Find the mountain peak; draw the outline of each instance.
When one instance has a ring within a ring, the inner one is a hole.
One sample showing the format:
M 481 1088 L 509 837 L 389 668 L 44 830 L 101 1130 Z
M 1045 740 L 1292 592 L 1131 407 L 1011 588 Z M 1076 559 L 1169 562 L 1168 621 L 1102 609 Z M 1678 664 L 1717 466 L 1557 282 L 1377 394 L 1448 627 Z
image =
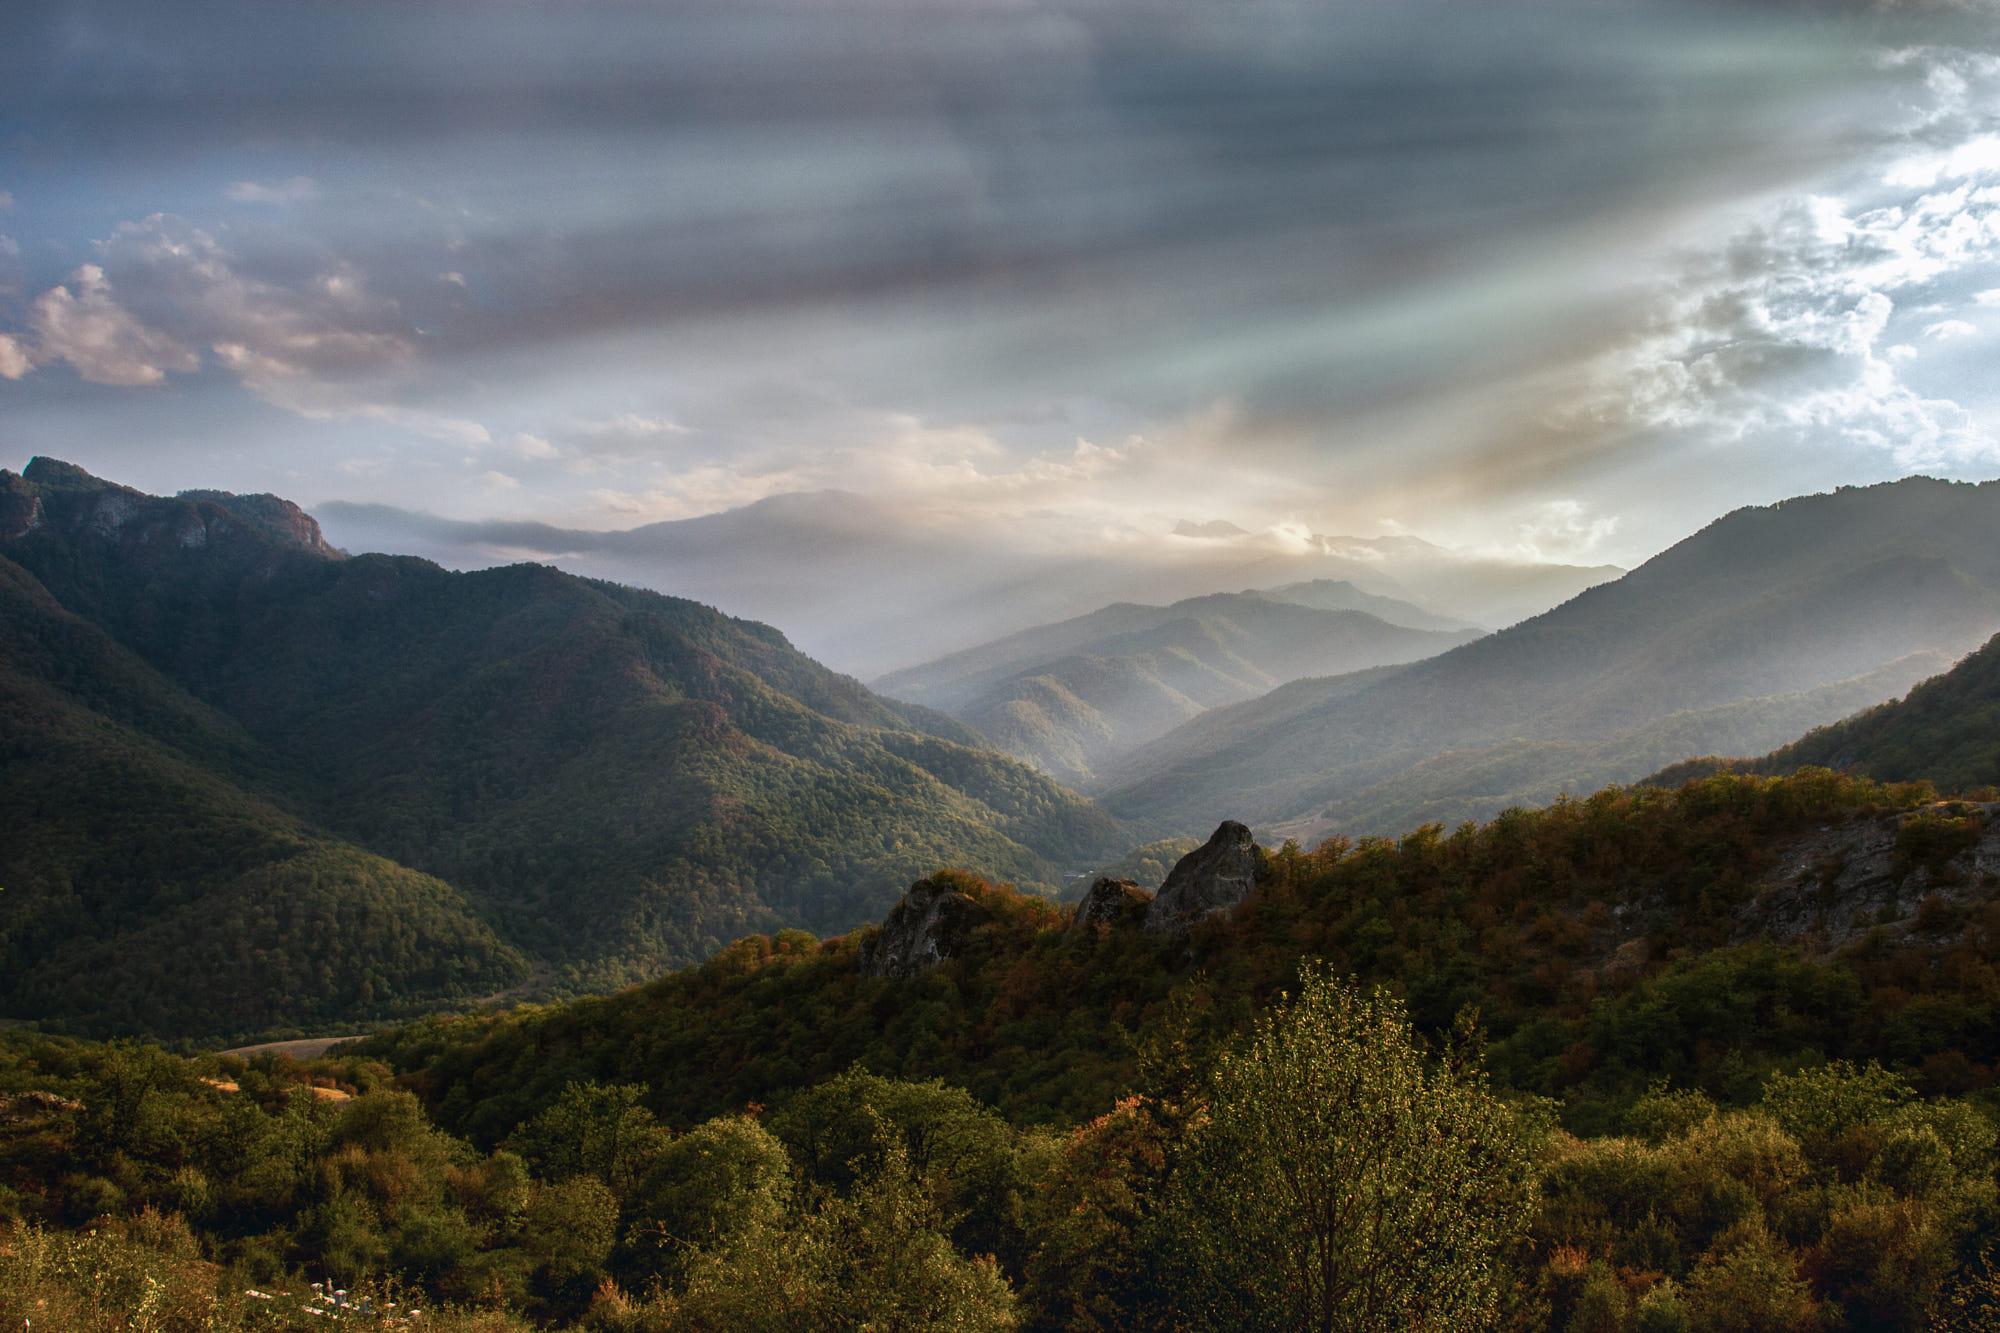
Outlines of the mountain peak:
M 78 465 L 43 455 L 31 457 L 21 474 L 25 480 L 48 489 L 84 491 L 127 489 L 97 477 Z
M 186 490 L 171 498 L 159 497 L 97 477 L 80 466 L 47 456 L 35 456 L 18 477 L 0 472 L 0 538 L 17 539 L 48 526 L 55 531 L 93 533 L 139 550 L 208 550 L 218 542 L 265 559 L 275 552 L 295 551 L 326 558 L 341 558 L 343 553 L 326 542 L 317 521 L 293 502 L 271 494 L 240 495 L 214 490 Z

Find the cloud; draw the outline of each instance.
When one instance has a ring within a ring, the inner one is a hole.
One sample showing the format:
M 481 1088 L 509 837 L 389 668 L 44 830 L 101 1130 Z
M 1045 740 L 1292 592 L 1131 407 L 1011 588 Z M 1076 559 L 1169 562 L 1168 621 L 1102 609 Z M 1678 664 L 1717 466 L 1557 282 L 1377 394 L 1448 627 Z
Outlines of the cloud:
M 1977 132 L 1980 99 L 2000 91 L 2000 64 L 1968 56 L 1932 53 L 1947 76 L 1928 80 L 1939 104 L 1919 117 L 1910 139 L 1872 179 L 1852 179 L 1838 192 L 1791 199 L 1686 268 L 1655 305 L 1644 331 L 1600 362 L 1597 385 L 1561 423 L 1686 434 L 1724 443 L 1810 443 L 1831 439 L 1885 454 L 1903 471 L 2000 462 L 2000 440 L 1974 410 L 1952 396 L 1947 373 L 1924 374 L 1924 347 L 1977 335 L 1981 326 L 1956 314 L 1997 303 L 1976 281 L 2000 262 L 2000 136 Z
M 0 212 L 11 211 L 15 205 L 15 197 L 9 192 L 0 190 Z
M 24 377 L 32 368 L 26 349 L 16 338 L 0 333 L 0 377 L 9 380 L 18 380 Z
M 488 470 L 482 474 L 482 479 L 489 488 L 497 490 L 509 491 L 519 489 L 522 484 L 517 478 L 496 470 Z
M 600 487 L 590 492 L 591 500 L 619 519 L 667 520 L 736 508 L 778 495 L 831 489 L 895 497 L 934 513 L 955 513 L 970 521 L 1018 519 L 1056 503 L 1078 514 L 1104 502 L 1090 485 L 1134 463 L 1147 447 L 1137 436 L 1112 447 L 1077 438 L 1065 449 L 1019 453 L 1002 444 L 988 428 L 967 423 L 937 423 L 909 412 L 830 411 L 818 419 L 818 440 L 754 448 L 735 445 L 706 458 L 654 460 L 655 479 L 643 488 Z M 1123 505 L 1110 505 L 1094 514 L 1101 521 L 1123 513 Z M 583 470 L 599 470 L 592 461 Z
M 1616 516 L 1592 515 L 1584 504 L 1574 500 L 1564 499 L 1542 503 L 1516 529 L 1517 542 L 1513 550 L 1503 553 L 1526 561 L 1572 563 L 1594 555 L 1618 530 L 1620 522 Z
M 510 446 L 519 457 L 529 460 L 548 460 L 560 457 L 560 451 L 545 437 L 528 433 L 519 433 L 514 436 Z
M 85 380 L 108 385 L 147 386 L 163 383 L 168 371 L 191 373 L 199 368 L 199 354 L 175 338 L 145 325 L 115 300 L 105 270 L 97 264 L 84 264 L 73 273 L 67 284 L 49 289 L 33 302 L 28 320 L 34 343 L 34 361 L 65 361 Z
M 627 412 L 611 417 L 585 420 L 578 423 L 575 430 L 582 435 L 597 438 L 609 437 L 624 440 L 640 440 L 691 434 L 691 428 L 671 418 Z
M 1942 341 L 1969 336 L 1976 336 L 1979 332 L 1978 326 L 1966 321 L 1957 319 L 1948 319 L 1931 324 L 1922 329 L 1923 336 L 1934 341 Z
M 319 196 L 319 187 L 313 177 L 295 176 L 288 179 L 269 182 L 239 181 L 228 186 L 224 193 L 229 200 L 236 203 L 283 206 L 309 201 Z
M 486 443 L 491 433 L 479 422 L 400 400 L 418 369 L 417 335 L 395 300 L 374 292 L 358 270 L 341 260 L 316 256 L 286 271 L 251 272 L 211 233 L 169 214 L 123 224 L 97 245 L 99 261 L 79 267 L 66 283 L 46 291 L 32 303 L 24 335 L 8 335 L 31 365 L 66 362 L 88 381 L 119 386 L 158 386 L 171 373 L 195 373 L 206 355 L 263 400 L 312 420 L 375 419 L 427 437 L 462 443 Z

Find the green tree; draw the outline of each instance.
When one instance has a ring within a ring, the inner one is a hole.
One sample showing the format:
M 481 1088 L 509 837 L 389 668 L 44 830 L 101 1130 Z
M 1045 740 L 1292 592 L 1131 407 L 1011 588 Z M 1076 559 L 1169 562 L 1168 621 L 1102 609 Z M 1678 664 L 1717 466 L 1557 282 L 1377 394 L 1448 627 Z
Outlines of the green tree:
M 752 1118 L 731 1115 L 706 1122 L 665 1146 L 637 1187 L 629 1208 L 625 1245 L 631 1261 L 624 1267 L 637 1279 L 677 1279 L 692 1253 L 727 1247 L 746 1234 L 767 1233 L 784 1221 L 792 1191 L 790 1163 L 782 1144 Z
M 618 1208 L 616 1197 L 599 1181 L 585 1174 L 535 1189 L 524 1215 L 522 1246 L 532 1267 L 536 1289 L 550 1305 L 558 1309 L 579 1304 L 603 1279 L 615 1239 Z
M 665 1132 L 643 1104 L 646 1088 L 634 1084 L 602 1085 L 595 1082 L 571 1082 L 552 1104 L 517 1129 L 507 1146 L 526 1160 L 539 1176 L 557 1180 L 588 1174 L 614 1190 L 624 1190 L 645 1168 L 666 1141 Z
M 729 1330 L 733 1333 L 783 1333 L 838 1329 L 865 1329 L 888 1333 L 996 1333 L 1019 1326 L 1014 1295 L 991 1257 L 969 1258 L 957 1252 L 943 1233 L 946 1221 L 930 1191 L 913 1176 L 903 1147 L 890 1146 L 880 1168 L 850 1191 L 782 1227 L 754 1229 L 691 1262 L 686 1286 L 669 1305 L 668 1327 L 677 1330 Z
M 1159 1243 L 1170 1248 L 1180 1313 L 1197 1327 L 1282 1330 L 1473 1329 L 1492 1324 L 1512 1250 L 1523 1239 L 1535 1205 L 1538 1175 L 1532 1127 L 1492 1095 L 1476 1068 L 1427 1062 L 1400 1003 L 1379 991 L 1365 993 L 1308 966 L 1299 995 L 1277 1004 L 1242 1046 L 1221 1056 L 1212 1076 L 1209 1115 L 1195 1121 L 1172 1182 Z
M 922 1083 L 884 1078 L 856 1067 L 791 1099 L 770 1123 L 811 1181 L 841 1191 L 881 1171 L 893 1152 L 900 1152 L 910 1176 L 932 1192 L 962 1249 L 977 1253 L 1011 1252 L 1018 1247 L 1010 1217 L 1017 1184 L 1011 1132 L 1003 1120 L 963 1089 L 935 1080 Z

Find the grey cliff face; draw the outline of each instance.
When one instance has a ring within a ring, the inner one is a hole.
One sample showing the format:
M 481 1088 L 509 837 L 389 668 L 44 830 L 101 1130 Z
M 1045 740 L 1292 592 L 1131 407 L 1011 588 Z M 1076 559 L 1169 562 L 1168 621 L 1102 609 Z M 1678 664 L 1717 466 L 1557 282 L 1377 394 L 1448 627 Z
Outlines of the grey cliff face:
M 1248 827 L 1236 821 L 1224 821 L 1205 845 L 1182 858 L 1169 874 L 1147 912 L 1146 929 L 1158 933 L 1181 931 L 1196 921 L 1232 907 L 1246 898 L 1255 886 L 1258 860 L 1257 848 Z
M 1078 935 L 1101 928 L 1112 928 L 1129 923 L 1143 922 L 1154 896 L 1130 879 L 1103 877 L 1093 884 L 1078 907 L 1069 927 L 1070 935 Z
M 1986 896 L 2000 873 L 2000 803 L 1944 801 L 1909 814 L 1893 814 L 1829 825 L 1796 840 L 1761 886 L 1758 894 L 1735 913 L 1738 939 L 1767 939 L 1800 944 L 1817 953 L 1838 951 L 1873 933 L 1886 945 L 1898 944 L 1925 925 L 1925 903 L 1952 913 L 1969 910 Z M 1911 820 L 1928 817 L 1966 820 L 1976 827 L 1975 835 L 1935 865 L 1913 862 L 1904 851 L 1902 833 Z
M 913 886 L 890 912 L 879 932 L 863 944 L 859 961 L 864 975 L 898 978 L 917 976 L 960 954 L 969 935 L 992 918 L 989 910 L 974 898 L 947 886 L 925 880 Z

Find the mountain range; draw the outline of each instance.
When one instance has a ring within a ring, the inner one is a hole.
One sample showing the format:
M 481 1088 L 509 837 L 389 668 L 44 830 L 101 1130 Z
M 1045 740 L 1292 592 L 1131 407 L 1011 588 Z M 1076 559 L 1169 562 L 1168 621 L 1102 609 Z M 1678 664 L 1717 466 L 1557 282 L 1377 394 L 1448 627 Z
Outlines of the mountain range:
M 596 989 L 705 956 L 739 934 L 788 924 L 834 930 L 877 915 L 912 877 L 951 863 L 1042 886 L 1123 852 L 1132 841 L 1102 812 L 1028 768 L 985 750 L 965 727 L 929 710 L 887 700 L 795 651 L 778 631 L 693 603 L 525 564 L 458 574 L 417 558 L 341 554 L 297 507 L 270 496 L 147 496 L 47 458 L 0 475 L 0 746 L 0 1018 L 60 1021 L 85 1030 L 220 1035 L 353 1020 L 521 986 Z
M 1026 631 L 881 678 L 873 684 L 885 694 L 938 708 L 974 728 L 994 746 L 1071 785 L 1088 786 L 1096 770 L 1212 708 L 1253 698 L 1296 678 L 1410 662 L 1476 639 L 1482 631 L 1403 601 L 1374 595 L 1341 581 L 1313 581 L 1266 593 L 1251 591 L 1187 599 L 1165 606 L 1116 604 L 1081 617 Z
M 798 652 L 779 631 L 696 603 L 525 563 L 460 574 L 413 556 L 346 555 L 288 501 L 207 491 L 150 497 L 47 458 L 0 485 L 0 1018 L 192 1038 L 349 1024 L 495 995 L 597 991 L 704 957 L 741 935 L 795 926 L 828 933 L 877 917 L 911 879 L 951 864 L 1049 893 L 1095 865 L 1154 880 L 1183 837 L 1240 815 L 1268 834 L 1393 833 L 1638 778 L 1694 754 L 1764 754 L 1936 677 L 2000 628 L 2000 488 L 1915 479 L 1733 513 L 1626 576 L 1491 636 L 1354 582 L 1318 581 L 1160 605 L 1118 604 L 884 678 L 880 694 Z M 1808 737 L 1763 766 L 1826 763 L 1959 785 L 1993 781 L 1993 747 L 1965 724 L 1991 714 L 1991 648 L 1897 704 Z M 1104 793 L 1096 804 L 991 747 L 990 740 Z
M 1190 522 L 1103 542 L 1060 525 L 1002 525 L 971 531 L 960 517 L 863 493 L 827 490 L 774 495 L 735 509 L 608 532 L 528 522 L 463 521 L 386 506 L 331 502 L 315 509 L 334 541 L 356 548 L 420 554 L 453 568 L 477 568 L 511 560 L 538 560 L 578 573 L 678 593 L 782 626 L 804 651 L 841 670 L 869 679 L 1018 632 L 1123 602 L 1158 604 L 1214 593 L 1322 579 L 1349 582 L 1377 595 L 1419 603 L 1452 618 L 1491 629 L 1534 615 L 1624 571 L 1612 565 L 1584 566 L 1453 551 L 1409 535 L 1358 538 L 1339 535 L 1247 532 L 1230 524 Z
M 1904 691 L 1986 641 L 2000 625 L 2000 483 L 1970 485 L 1915 478 L 1734 512 L 1616 581 L 1593 588 L 1550 612 L 1429 660 L 1395 670 L 1298 681 L 1249 702 L 1210 711 L 1108 766 L 1098 777 L 1107 809 L 1156 835 L 1196 833 L 1222 811 L 1306 840 L 1330 831 L 1396 834 L 1428 820 L 1455 822 L 1643 776 L 1692 753 L 1758 754 Z

